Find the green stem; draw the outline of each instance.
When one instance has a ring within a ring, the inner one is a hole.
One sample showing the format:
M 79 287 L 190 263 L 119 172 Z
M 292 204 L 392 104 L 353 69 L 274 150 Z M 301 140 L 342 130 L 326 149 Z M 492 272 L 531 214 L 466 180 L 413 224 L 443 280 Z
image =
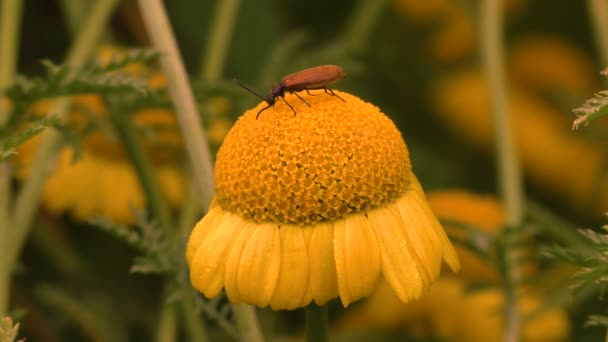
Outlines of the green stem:
M 328 330 L 328 309 L 325 305 L 320 307 L 314 304 L 311 304 L 304 308 L 305 312 L 306 330 L 307 341 L 313 342 L 325 342 L 329 340 Z
M 233 313 L 241 336 L 241 340 L 245 341 L 258 342 L 264 341 L 257 319 L 254 307 L 249 305 L 241 304 L 233 304 Z
M 76 35 L 82 23 L 83 15 L 86 14 L 89 6 L 89 2 L 80 0 L 61 0 L 60 3 L 70 31 L 72 35 Z
M 214 189 L 213 178 L 213 170 L 210 153 L 206 137 L 202 126 L 194 97 L 191 90 L 187 74 L 183 64 L 163 5 L 161 0 L 138 0 L 139 6 L 146 28 L 154 46 L 161 54 L 161 64 L 168 81 L 168 90 L 176 109 L 176 113 L 193 171 L 202 206 L 207 207 L 212 199 Z
M 498 174 L 505 213 L 505 226 L 510 227 L 517 227 L 521 225 L 523 218 L 523 205 L 524 201 L 523 186 L 518 158 L 513 140 L 513 132 L 508 112 L 506 81 L 503 58 L 504 54 L 502 43 L 502 2 L 498 0 L 483 0 L 481 4 L 481 57 L 491 93 L 492 109 L 496 139 Z M 514 298 L 507 298 L 506 315 L 505 342 L 511 342 L 518 341 L 521 321 L 517 309 L 516 291 L 508 291 L 508 295 Z M 515 274 L 512 278 L 519 278 Z
M 200 217 L 200 208 L 199 199 L 195 190 L 193 186 L 188 186 L 186 195 L 180 210 L 180 216 L 178 220 L 178 229 L 179 235 L 185 239 L 187 239 L 195 224 Z
M 203 52 L 203 60 L 201 64 L 200 77 L 202 80 L 211 81 L 219 79 L 221 77 L 226 59 L 226 57 L 234 28 L 238 11 L 240 4 L 240 0 L 222 0 L 217 2 L 216 8 L 211 23 L 211 27 L 206 47 Z
M 162 307 L 157 329 L 156 342 L 175 342 L 177 335 L 177 320 L 175 306 L 166 304 L 160 304 L 164 306 Z M 190 340 L 193 341 L 199 341 L 197 340 Z
M 60 134 L 52 130 L 47 130 L 44 134 L 43 139 L 37 152 L 32 167 L 32 173 L 25 182 L 16 200 L 14 215 L 11 224 L 11 234 L 7 248 L 1 251 L 0 259 L 4 259 L 6 267 L 4 271 L 10 273 L 27 236 L 36 210 L 38 206 L 42 188 L 50 172 L 52 161 L 61 142 Z M 66 59 L 67 64 L 76 68 L 86 61 L 91 54 L 110 16 L 119 0 L 99 0 L 92 7 L 89 15 Z M 70 101 L 58 101 L 52 111 L 62 117 L 68 106 Z M 6 311 L 6 303 L 0 302 L 0 312 Z M 8 290 L 8 286 L 0 285 L 1 290 Z M 0 294 L 1 300 L 5 294 Z
M 362 49 L 367 41 L 374 27 L 386 5 L 387 1 L 383 0 L 370 1 L 366 0 L 360 0 L 355 6 L 350 17 L 347 22 L 343 35 L 343 37 L 347 47 L 354 51 L 358 51 Z
M 605 18 L 605 14 L 608 13 L 608 1 L 604 0 L 588 0 L 587 4 L 588 12 L 592 22 L 595 35 L 596 45 L 600 52 L 602 63 L 606 66 L 608 66 L 608 22 Z
M 194 300 L 182 300 L 180 304 L 183 316 L 183 320 L 186 333 L 188 337 L 188 341 L 204 342 L 209 340 L 206 332 L 205 327 L 195 310 L 193 304 Z
M 120 137 L 135 168 L 140 183 L 145 193 L 148 204 L 152 211 L 152 215 L 168 238 L 175 235 L 171 221 L 170 210 L 164 198 L 154 175 L 154 168 L 147 155 L 137 138 L 136 133 L 128 116 L 123 113 L 111 113 L 110 118 L 116 131 Z
M 0 101 L 4 96 L 4 89 L 12 83 L 17 69 L 18 42 L 19 38 L 22 14 L 22 0 L 2 0 L 0 5 Z M 0 162 L 0 251 L 6 251 L 9 245 L 10 209 L 10 203 L 12 203 L 11 180 L 11 169 L 7 161 Z M 0 317 L 7 312 L 9 304 L 9 292 L 11 269 L 8 259 L 0 257 Z M 0 126 L 4 125 L 8 118 L 8 113 L 5 113 L 2 103 L 0 102 Z

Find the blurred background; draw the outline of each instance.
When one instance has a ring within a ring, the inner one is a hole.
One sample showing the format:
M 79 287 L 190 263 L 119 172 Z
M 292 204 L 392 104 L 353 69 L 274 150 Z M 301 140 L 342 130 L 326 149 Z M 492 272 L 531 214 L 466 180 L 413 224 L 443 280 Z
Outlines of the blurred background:
M 340 64 L 348 76 L 332 86 L 377 105 L 400 129 L 410 152 L 413 167 L 439 217 L 460 221 L 498 235 L 502 224 L 491 111 L 491 94 L 480 63 L 480 0 L 294 1 L 259 0 L 238 2 L 234 17 L 224 18 L 215 13 L 221 1 L 173 0 L 164 2 L 189 74 L 213 155 L 235 119 L 260 101 L 231 80 L 237 77 L 265 95 L 287 73 L 322 64 Z M 82 158 L 72 163 L 72 147 L 60 153 L 60 164 L 67 169 L 53 174 L 43 192 L 41 207 L 20 260 L 11 289 L 13 316 L 21 322 L 21 334 L 30 341 L 154 341 L 164 294 L 167 290 L 162 275 L 131 274 L 132 262 L 140 253 L 112 235 L 91 226 L 90 219 L 98 215 L 128 226 L 135 221 L 128 206 L 145 207 L 144 195 L 136 191 L 136 176 L 125 171 L 129 163 L 117 164 L 125 154 L 101 114 L 114 108 L 130 113 L 142 131 L 145 149 L 157 169 L 164 196 L 177 213 L 187 200 L 191 183 L 183 175 L 184 156 L 169 100 L 161 98 L 156 104 L 137 105 L 119 93 L 109 98 L 94 94 L 77 96 L 69 120 L 79 133 Z M 598 46 L 588 1 L 504 0 L 504 42 L 509 114 L 525 180 L 525 191 L 532 213 L 531 224 L 551 227 L 534 230 L 534 243 L 525 249 L 535 260 L 524 265 L 535 285 L 527 314 L 539 318 L 524 329 L 544 334 L 524 333 L 524 341 L 600 340 L 606 330 L 584 324 L 590 314 L 605 314 L 605 303 L 598 301 L 599 288 L 572 295 L 568 290 L 569 278 L 577 269 L 562 262 L 540 257 L 539 246 L 556 242 L 566 245 L 578 236 L 576 228 L 596 228 L 604 224 L 608 198 L 606 121 L 598 120 L 573 132 L 574 110 L 606 86 L 600 71 L 607 66 Z M 462 275 L 433 288 L 435 299 L 404 307 L 380 287 L 378 295 L 344 309 L 338 302 L 331 305 L 331 325 L 335 340 L 501 341 L 501 300 L 499 265 L 482 258 L 471 263 L 486 263 L 488 277 Z M 91 1 L 24 1 L 17 72 L 29 78 L 44 74 L 43 58 L 61 65 Z M 112 16 L 96 58 L 103 64 L 113 53 L 151 45 L 135 1 L 124 0 Z M 258 310 L 260 322 L 270 341 L 303 339 L 303 313 L 265 310 Z M 225 45 L 219 75 L 211 76 L 205 71 L 206 59 L 218 46 L 211 43 L 212 28 L 222 22 L 233 28 L 223 41 Z M 232 337 L 217 322 L 230 321 L 221 299 L 201 309 L 213 341 Z M 17 149 L 14 189 L 29 176 L 33 148 L 38 144 L 35 136 Z M 157 64 L 151 62 L 125 71 L 143 79 L 153 89 L 164 89 L 165 82 Z M 27 110 L 34 115 L 49 114 L 49 103 L 38 102 Z M 449 317 L 446 309 L 453 304 L 453 315 L 467 317 L 467 324 Z M 470 331 L 492 326 L 485 335 L 473 336 Z M 89 204 L 82 196 L 82 188 L 97 202 Z M 100 187 L 106 189 L 103 195 L 92 194 Z M 465 195 L 441 198 L 444 193 Z M 486 312 L 478 318 L 469 311 Z M 498 316 L 489 324 L 485 316 Z M 198 217 L 204 212 L 195 206 Z M 180 340 L 190 340 L 182 332 Z

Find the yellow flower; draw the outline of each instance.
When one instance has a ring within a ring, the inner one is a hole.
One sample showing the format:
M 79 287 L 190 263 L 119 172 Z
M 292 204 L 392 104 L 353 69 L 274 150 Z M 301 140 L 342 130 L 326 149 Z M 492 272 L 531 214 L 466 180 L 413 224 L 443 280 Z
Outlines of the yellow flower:
M 557 37 L 545 36 L 525 36 L 515 41 L 510 50 L 508 62 L 510 75 L 512 79 L 536 91 L 554 93 L 563 96 L 567 96 L 577 104 L 591 96 L 597 85 L 597 75 L 591 57 L 585 54 L 583 50 L 577 48 L 572 44 Z
M 373 295 L 368 298 L 362 306 L 347 315 L 340 325 L 343 331 L 355 328 L 364 329 L 400 329 L 412 335 L 425 336 L 433 335 L 464 342 L 501 341 L 503 332 L 503 315 L 504 292 L 498 285 L 498 273 L 490 263 L 456 244 L 456 251 L 461 262 L 462 268 L 457 277 L 453 275 L 443 276 L 432 286 L 429 292 L 418 301 L 405 304 L 399 303 L 393 290 L 384 282 L 380 283 Z M 438 217 L 452 220 L 477 227 L 488 233 L 498 233 L 504 222 L 504 213 L 501 205 L 496 198 L 489 196 L 481 196 L 462 190 L 443 190 L 429 193 L 428 198 L 429 204 Z M 526 316 L 537 311 L 542 306 L 542 297 L 539 292 L 528 288 L 521 291 L 518 304 L 520 313 L 524 319 L 522 330 L 523 341 L 563 341 L 569 333 L 569 321 L 565 312 L 560 309 L 544 309 L 527 321 Z M 532 263 L 525 263 L 521 272 L 536 272 L 536 265 Z M 469 288 L 480 281 L 484 282 L 485 287 L 478 289 Z M 457 235 L 459 231 L 447 225 L 446 231 Z M 445 310 L 448 302 L 450 310 Z
M 424 40 L 429 42 L 425 49 L 435 63 L 451 63 L 472 56 L 477 52 L 478 41 L 477 19 L 473 10 L 468 6 L 459 1 L 431 0 L 424 1 L 416 0 L 394 0 L 392 5 L 407 18 L 408 25 L 411 26 L 411 22 L 425 24 L 431 24 L 429 38 Z M 509 0 L 504 2 L 506 11 L 509 16 L 516 14 L 523 7 L 525 0 Z
M 501 341 L 504 335 L 504 291 L 497 287 L 489 287 L 473 290 L 467 289 L 467 285 L 462 280 L 450 277 L 445 277 L 438 281 L 431 289 L 430 294 L 423 299 L 427 301 L 428 314 L 431 319 L 434 333 L 440 336 L 449 338 L 455 341 L 472 342 Z M 549 342 L 566 341 L 571 327 L 567 315 L 563 310 L 555 308 L 543 309 L 537 312 L 543 304 L 540 296 L 534 292 L 528 291 L 521 294 L 518 304 L 518 309 L 523 321 L 521 335 L 524 342 Z M 451 311 L 445 308 L 446 303 L 450 303 Z
M 401 135 L 392 122 L 376 107 L 352 95 L 336 91 L 343 100 L 320 91 L 313 91 L 311 95 L 300 93 L 310 107 L 290 93 L 285 99 L 295 108 L 296 114 L 280 100 L 256 120 L 256 115 L 266 104 L 262 103 L 244 114 L 227 135 L 217 155 L 216 168 L 216 198 L 207 214 L 192 231 L 186 253 L 192 285 L 207 297 L 215 297 L 224 287 L 230 301 L 278 309 L 296 309 L 315 301 L 319 306 L 339 296 L 344 306 L 371 294 L 382 274 L 403 302 L 419 298 L 439 274 L 442 258 L 453 270 L 459 267 L 458 259 L 439 223 L 428 206 L 421 187 L 411 170 L 408 152 Z
M 571 128 L 572 120 L 568 120 L 564 115 L 541 100 L 513 85 L 509 90 L 510 97 L 508 106 L 512 120 L 515 143 L 520 155 L 526 174 L 530 180 L 550 194 L 569 202 L 579 209 L 587 210 L 591 209 L 603 215 L 608 201 L 608 195 L 601 196 L 599 200 L 594 198 L 595 194 L 608 194 L 608 191 L 597 190 L 599 185 L 603 190 L 608 184 L 598 184 L 603 168 L 604 153 L 598 146 L 588 139 L 572 133 Z M 494 140 L 489 91 L 486 81 L 478 70 L 464 70 L 438 83 L 432 96 L 442 101 L 436 101 L 438 116 L 465 140 L 486 150 L 492 147 Z
M 473 342 L 502 341 L 504 334 L 504 291 L 499 287 L 493 286 L 471 289 L 465 279 L 449 276 L 442 277 L 433 284 L 429 292 L 419 300 L 405 304 L 399 303 L 394 291 L 384 282 L 379 285 L 377 290 L 363 305 L 353 312 L 348 313 L 339 326 L 341 331 L 364 330 L 398 330 L 414 336 L 436 336 L 458 342 Z M 519 297 L 518 309 L 523 321 L 521 329 L 522 342 L 551 342 L 566 341 L 570 331 L 570 323 L 567 313 L 559 308 L 543 308 L 542 296 L 537 292 L 524 290 Z
M 77 219 L 82 220 L 89 219 L 97 215 L 101 215 L 121 223 L 134 223 L 134 218 L 130 208 L 144 208 L 145 199 L 135 171 L 126 155 L 124 148 L 114 136 L 107 132 L 99 130 L 87 135 L 82 144 L 82 154 L 80 159 L 74 161 L 72 147 L 61 148 L 56 162 L 42 192 L 42 204 L 44 208 L 53 213 L 59 214 L 68 211 Z M 184 191 L 183 174 L 176 160 L 170 160 L 162 148 L 153 148 L 162 140 L 164 145 L 174 140 L 160 134 L 161 138 L 154 137 L 141 139 L 155 165 L 155 175 L 170 205 L 177 206 L 182 199 Z M 106 114 L 102 99 L 94 95 L 73 97 L 74 106 L 68 120 L 75 129 L 82 128 L 83 120 L 86 115 L 92 115 L 102 119 Z M 18 164 L 17 175 L 19 179 L 26 179 L 32 171 L 31 166 L 41 140 L 39 135 L 18 146 L 16 160 Z M 176 119 L 170 111 L 150 109 L 134 113 L 134 120 L 142 127 L 150 128 L 164 122 L 164 129 L 177 130 L 172 122 Z M 31 110 L 37 115 L 46 115 L 52 106 L 52 101 L 45 100 L 35 104 Z
M 146 200 L 135 171 L 121 143 L 106 122 L 107 110 L 103 97 L 91 94 L 71 97 L 72 106 L 67 116 L 67 123 L 79 134 L 84 134 L 91 123 L 101 123 L 97 129 L 87 134 L 81 143 L 82 152 L 81 159 L 73 160 L 71 147 L 65 147 L 60 150 L 57 160 L 42 193 L 42 206 L 53 213 L 71 212 L 77 219 L 86 220 L 100 214 L 120 223 L 134 223 L 134 218 L 130 208 L 144 208 Z M 129 115 L 141 133 L 139 139 L 153 164 L 156 179 L 169 204 L 174 207 L 179 205 L 185 191 L 183 172 L 180 165 L 182 144 L 175 115 L 171 110 L 160 108 L 143 108 Z M 21 179 L 26 179 L 31 172 L 31 164 L 40 143 L 40 137 L 36 136 L 18 147 L 16 160 L 17 164 L 17 176 Z M 132 64 L 117 72 L 124 72 L 144 78 L 148 81 L 151 88 L 158 89 L 165 86 L 165 79 L 162 74 L 142 64 Z M 112 58 L 119 59 L 125 57 L 126 49 L 113 46 L 102 46 L 97 57 L 100 64 L 107 64 Z M 47 115 L 53 104 L 53 100 L 42 100 L 31 106 L 29 114 L 38 116 Z
M 448 220 L 469 225 L 482 231 L 488 233 L 495 235 L 502 229 L 504 221 L 504 213 L 501 205 L 495 197 L 491 196 L 482 196 L 463 190 L 447 190 L 443 191 L 433 191 L 428 194 L 428 201 L 434 213 L 438 216 L 440 220 Z M 487 260 L 483 260 L 470 250 L 456 243 L 455 248 L 461 262 L 461 269 L 458 275 L 463 278 L 471 280 L 484 281 L 495 281 L 499 278 L 497 268 Z M 460 238 L 464 238 L 462 231 L 447 224 L 445 227 L 447 233 Z

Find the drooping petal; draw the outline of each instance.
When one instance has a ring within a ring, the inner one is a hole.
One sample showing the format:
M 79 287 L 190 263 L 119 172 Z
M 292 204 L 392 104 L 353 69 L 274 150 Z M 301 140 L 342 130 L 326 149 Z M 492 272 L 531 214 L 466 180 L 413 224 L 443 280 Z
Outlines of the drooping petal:
M 410 240 L 406 236 L 402 220 L 397 213 L 398 209 L 392 210 L 387 210 L 386 206 L 370 211 L 366 214 L 376 234 L 380 248 L 383 275 L 387 281 L 395 291 L 398 296 L 404 303 L 420 297 L 428 279 L 425 279 L 425 274 L 420 265 L 418 260 L 413 251 L 413 247 Z
M 237 283 L 238 291 L 244 303 L 250 303 L 262 307 L 266 307 L 270 302 L 276 286 L 281 263 L 281 241 L 277 223 L 263 223 L 254 228 L 255 230 L 241 253 L 241 258 L 237 274 Z
M 433 218 L 433 228 L 437 237 L 439 238 L 442 248 L 442 255 L 443 259 L 453 271 L 458 271 L 460 268 L 460 262 L 455 250 L 447 236 L 441 225 L 434 215 L 424 196 L 424 193 L 421 186 L 416 177 L 413 177 L 412 184 L 414 196 L 421 209 L 429 213 Z
M 344 219 L 335 221 L 334 227 L 334 252 L 336 263 L 338 286 L 341 300 L 345 308 L 349 303 L 369 295 L 373 290 L 379 278 L 381 261 L 378 243 L 374 230 L 367 218 L 364 214 L 352 214 Z
M 395 202 L 405 226 L 405 232 L 411 242 L 416 253 L 431 279 L 435 279 L 440 274 L 441 263 L 443 250 L 441 241 L 434 227 L 437 224 L 435 216 L 419 201 L 419 197 L 416 190 L 411 190 L 401 197 Z
M 206 235 L 206 233 L 209 229 L 209 228 L 218 224 L 224 215 L 224 211 L 217 207 L 210 210 L 195 226 L 190 235 L 186 249 L 186 259 L 188 264 L 190 265 L 192 259 L 198 250 L 202 241 Z
M 338 290 L 336 268 L 336 264 L 334 254 L 334 226 L 332 222 L 320 223 L 313 228 L 313 232 L 309 248 L 310 272 L 309 282 L 313 297 L 316 303 L 321 305 L 338 296 Z
M 277 284 L 270 303 L 271 307 L 276 310 L 281 309 L 285 309 L 292 310 L 297 308 L 305 296 L 308 285 L 309 268 L 308 259 L 308 253 L 300 225 L 287 224 L 279 227 L 279 232 L 281 243 L 281 262 Z
M 221 290 L 224 285 L 224 274 L 226 258 L 234 241 L 234 237 L 238 235 L 246 223 L 242 218 L 234 214 L 228 214 L 220 223 L 210 227 L 208 232 L 201 244 L 198 250 L 192 259 L 190 267 L 190 276 L 192 285 L 209 298 L 216 296 Z
M 248 222 L 241 230 L 238 235 L 234 237 L 234 242 L 226 259 L 224 275 L 224 282 L 226 294 L 232 303 L 241 303 L 242 301 L 238 288 L 238 284 L 237 277 L 239 266 L 244 248 L 248 240 L 249 240 L 255 229 L 255 224 Z

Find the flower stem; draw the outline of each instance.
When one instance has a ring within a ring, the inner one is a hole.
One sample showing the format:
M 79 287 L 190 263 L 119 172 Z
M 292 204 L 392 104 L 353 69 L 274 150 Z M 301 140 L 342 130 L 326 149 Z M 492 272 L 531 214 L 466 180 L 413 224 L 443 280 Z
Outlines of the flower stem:
M 200 317 L 196 314 L 195 309 L 193 304 L 193 300 L 187 299 L 180 302 L 181 307 L 181 311 L 183 315 L 183 321 L 185 329 L 186 334 L 188 337 L 188 341 L 204 342 L 209 340 L 207 333 L 205 329 L 205 325 L 201 323 Z
M 329 340 L 328 331 L 328 309 L 326 305 L 322 306 L 318 306 L 314 304 L 310 304 L 304 308 L 305 312 L 306 329 L 307 341 L 313 342 L 325 342 Z
M 211 28 L 206 47 L 203 52 L 203 58 L 200 71 L 200 79 L 209 81 L 216 80 L 221 77 L 229 46 L 236 21 L 238 11 L 240 4 L 240 0 L 222 0 L 217 2 L 215 11 L 211 23 Z
M 11 234 L 7 248 L 1 251 L 0 260 L 4 259 L 5 264 L 1 272 L 11 273 L 17 258 L 26 238 L 33 219 L 35 210 L 37 209 L 42 188 L 50 170 L 49 166 L 61 141 L 60 134 L 52 130 L 46 130 L 40 147 L 36 154 L 32 167 L 33 172 L 26 181 L 16 199 L 15 210 L 11 223 Z M 84 63 L 93 51 L 110 15 L 118 2 L 118 0 L 99 0 L 92 6 L 85 24 L 79 34 L 66 59 L 66 63 L 73 67 L 77 67 Z M 52 111 L 61 117 L 69 105 L 69 101 L 58 101 Z M 0 302 L 0 312 L 6 311 L 8 303 Z M 8 292 L 8 284 L 1 284 L 0 290 Z M 0 300 L 8 297 L 8 293 L 0 293 Z M 0 282 L 11 278 L 2 276 Z
M 0 101 L 2 101 L 4 89 L 12 83 L 17 67 L 17 58 L 18 50 L 17 45 L 22 14 L 22 0 L 3 0 L 0 5 L 0 97 Z M 8 248 L 8 242 L 10 230 L 10 203 L 12 202 L 11 181 L 11 169 L 7 161 L 0 162 L 0 251 L 6 251 Z M 3 258 L 0 252 L 0 317 L 5 314 L 8 309 L 10 276 L 11 273 L 7 258 Z M 4 106 L 0 103 L 0 126 L 4 125 L 8 117 L 8 113 L 4 112 Z
M 498 175 L 505 213 L 505 227 L 519 227 L 523 219 L 523 205 L 524 201 L 523 186 L 518 158 L 513 139 L 513 132 L 508 112 L 506 81 L 504 69 L 502 38 L 502 2 L 498 0 L 483 0 L 481 4 L 481 57 L 491 93 L 492 111 L 496 137 Z M 516 291 L 507 291 L 505 342 L 511 342 L 518 341 L 521 321 L 517 309 Z M 515 274 L 510 278 L 517 278 Z M 512 273 L 517 270 L 508 270 Z
M 374 25 L 378 20 L 387 2 L 386 0 L 379 0 L 373 1 L 361 0 L 356 4 L 346 25 L 343 36 L 347 47 L 355 51 L 362 49 L 367 41 L 369 36 L 372 32 Z
M 175 342 L 177 339 L 177 324 L 176 311 L 173 305 L 164 304 L 162 309 L 157 328 L 156 342 Z
M 182 61 L 163 5 L 161 0 L 138 0 L 139 7 L 149 36 L 154 46 L 161 54 L 161 64 L 168 81 L 168 90 L 176 109 L 177 116 L 193 171 L 197 182 L 197 186 L 203 207 L 208 207 L 214 192 L 212 163 L 206 137 L 201 124 L 194 97 L 191 91 L 188 76 Z
M 146 196 L 149 205 L 152 210 L 153 216 L 168 239 L 176 234 L 172 228 L 169 206 L 166 203 L 154 174 L 154 169 L 144 150 L 136 136 L 135 130 L 128 118 L 124 113 L 111 113 L 110 116 L 113 125 L 121 139 L 134 166 Z
M 605 66 L 608 66 L 608 22 L 605 17 L 605 14 L 608 13 L 608 0 L 588 0 L 587 3 L 588 12 L 592 22 L 595 35 L 596 45 L 600 51 L 601 61 Z
M 87 12 L 89 5 L 88 1 L 74 0 L 61 0 L 59 2 L 62 9 L 67 22 L 67 25 L 72 35 L 76 34 L 81 26 L 83 17 Z
M 234 317 L 237 323 L 241 336 L 241 340 L 245 341 L 258 342 L 264 341 L 264 339 L 258 324 L 254 306 L 242 304 L 232 304 Z

